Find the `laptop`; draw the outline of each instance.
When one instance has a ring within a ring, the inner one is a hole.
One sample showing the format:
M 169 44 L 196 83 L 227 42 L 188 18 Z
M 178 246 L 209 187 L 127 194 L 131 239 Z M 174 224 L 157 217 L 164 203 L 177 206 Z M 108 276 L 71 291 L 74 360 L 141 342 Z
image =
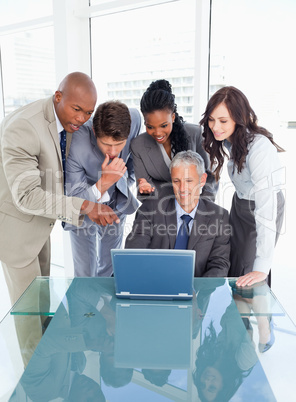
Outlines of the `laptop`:
M 116 302 L 116 322 L 114 344 L 114 363 L 115 367 L 133 368 L 162 369 L 186 369 L 191 367 L 192 345 L 192 301 L 183 301 L 179 303 L 175 301 L 170 301 L 163 303 L 159 301 L 151 301 L 124 300 Z
M 193 283 L 195 264 L 195 250 L 178 250 L 148 249 L 112 249 L 111 254 L 114 273 L 116 295 L 118 298 L 141 299 L 170 300 L 188 300 L 192 299 L 193 291 Z

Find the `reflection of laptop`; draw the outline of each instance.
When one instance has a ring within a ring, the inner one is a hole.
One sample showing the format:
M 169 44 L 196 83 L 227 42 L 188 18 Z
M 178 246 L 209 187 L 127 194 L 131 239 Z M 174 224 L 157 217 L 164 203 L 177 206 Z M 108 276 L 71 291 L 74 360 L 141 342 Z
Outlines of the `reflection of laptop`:
M 124 301 L 116 303 L 116 324 L 114 346 L 114 361 L 115 367 L 135 368 L 166 369 L 184 369 L 190 367 L 191 359 L 192 327 L 192 301 L 184 301 L 179 303 L 174 301 L 164 303 L 153 301 L 149 302 L 129 301 Z
M 182 300 L 187 300 L 192 298 L 195 261 L 195 251 L 191 250 L 175 250 L 143 249 L 112 249 L 111 254 L 115 280 L 116 296 L 120 298 L 171 300 L 175 299 Z

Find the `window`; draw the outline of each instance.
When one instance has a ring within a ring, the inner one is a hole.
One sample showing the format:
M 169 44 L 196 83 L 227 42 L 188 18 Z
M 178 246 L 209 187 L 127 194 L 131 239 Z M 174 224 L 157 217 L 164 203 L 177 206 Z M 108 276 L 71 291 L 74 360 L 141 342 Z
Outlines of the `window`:
M 190 86 L 188 93 L 193 93 L 193 81 L 188 75 L 188 71 L 192 72 L 189 76 L 194 76 L 195 48 L 195 0 L 181 0 L 179 1 L 126 11 L 92 18 L 91 27 L 92 43 L 92 64 L 93 78 L 98 90 L 100 103 L 111 98 L 108 88 L 113 87 L 114 83 L 122 83 L 115 93 L 115 98 L 123 101 L 130 106 L 139 108 L 140 98 L 149 85 L 154 80 L 164 78 L 169 80 L 172 85 L 175 94 L 182 93 L 183 79 L 186 69 L 186 85 Z M 137 88 L 137 92 L 120 91 L 127 87 Z M 192 119 L 192 113 L 186 119 Z M 111 97 L 114 98 L 114 90 Z
M 4 104 L 5 115 L 18 108 L 24 105 L 39 99 L 45 98 L 53 94 L 55 87 L 54 41 L 53 36 L 53 27 L 47 27 L 38 29 L 28 30 L 1 37 L 1 47 L 2 69 Z M 44 43 L 48 44 L 45 47 Z
M 274 264 L 283 277 L 293 271 L 295 263 L 288 250 L 293 248 L 291 241 L 295 237 L 294 232 L 296 226 L 294 203 L 295 186 L 294 169 L 294 150 L 296 146 L 296 82 L 295 78 L 296 64 L 295 52 L 293 50 L 293 42 L 296 37 L 296 2 L 291 0 L 283 0 L 279 2 L 275 0 L 212 0 L 211 39 L 210 70 L 209 91 L 211 95 L 220 88 L 226 85 L 232 85 L 242 90 L 248 98 L 253 109 L 258 117 L 259 123 L 273 133 L 275 141 L 288 152 L 279 154 L 286 171 L 285 193 L 286 203 L 286 220 L 283 225 L 282 234 L 275 250 L 275 259 Z M 219 202 L 229 210 L 231 197 L 233 190 L 227 174 L 226 169 L 224 169 Z
M 291 127 L 296 120 L 296 100 L 295 96 L 296 88 L 295 72 L 296 68 L 296 59 L 291 49 L 292 41 L 296 36 L 295 16 L 296 12 L 296 2 L 289 0 L 284 0 L 280 2 L 276 0 L 263 0 L 259 2 L 255 0 L 213 0 L 212 3 L 210 87 L 210 95 L 214 93 L 217 88 L 227 85 L 232 85 L 237 87 L 245 93 L 259 118 L 259 122 L 273 132 L 280 142 L 282 128 Z
M 72 40 L 79 56 L 81 48 L 85 49 L 91 46 L 92 74 L 98 90 L 98 103 L 110 99 L 120 99 L 130 106 L 138 108 L 142 94 L 154 79 L 165 78 L 171 82 L 180 114 L 187 121 L 199 122 L 206 98 L 201 99 L 207 91 L 207 74 L 196 64 L 201 62 L 203 68 L 207 68 L 208 30 L 203 28 L 209 17 L 206 10 L 204 15 L 196 11 L 202 6 L 211 4 L 211 33 L 209 95 L 225 85 L 234 85 L 240 88 L 248 97 L 259 118 L 259 122 L 273 132 L 277 142 L 287 150 L 293 149 L 296 141 L 296 82 L 295 78 L 296 64 L 293 49 L 293 40 L 296 36 L 295 18 L 296 12 L 296 2 L 292 0 L 195 0 L 160 1 L 159 5 L 156 0 L 129 0 L 124 2 L 101 0 L 80 0 L 76 2 L 67 2 L 56 0 L 7 0 L 0 2 L 0 38 L 2 69 L 2 82 L 5 114 L 24 104 L 50 95 L 56 88 L 56 77 L 60 74 L 55 69 L 54 28 L 52 21 L 41 28 L 32 25 L 34 18 L 57 21 L 58 29 L 68 35 L 69 25 L 79 31 L 74 16 L 78 17 L 89 27 L 89 16 L 94 11 L 91 21 L 91 45 L 84 37 L 81 42 Z M 287 172 L 287 190 L 294 187 L 292 151 L 281 155 Z M 77 59 L 87 59 L 66 53 L 62 71 L 75 71 Z M 223 188 L 223 197 L 218 201 L 226 208 L 230 207 L 228 200 L 232 192 L 232 184 L 227 182 Z M 288 236 L 293 238 L 292 225 L 296 225 L 295 220 L 289 218 L 286 223 Z M 65 41 L 57 42 L 59 51 L 63 53 Z M 11 24 L 17 24 L 17 29 L 3 32 Z M 62 16 L 69 17 L 64 27 L 60 23 Z M 205 49 L 206 56 L 199 56 L 198 47 Z M 199 27 L 202 32 L 201 40 L 196 41 L 197 35 Z M 120 11 L 121 3 L 129 4 L 124 11 Z M 57 239 L 61 254 L 58 260 L 62 260 L 62 247 Z M 96 7 L 107 12 L 95 13 Z M 293 202 L 287 202 L 287 208 L 292 207 Z M 107 9 L 115 5 L 117 10 Z M 55 230 L 60 230 L 60 225 L 56 225 Z M 52 17 L 54 4 L 56 13 Z M 4 115 L 1 108 L 0 118 Z M 140 2 L 142 7 L 136 8 Z
M 14 24 L 29 20 L 53 15 L 52 14 L 52 1 L 46 0 L 2 0 L 0 6 L 0 26 L 7 26 L 11 24 Z
M 2 89 L 3 109 L 0 113 L 0 116 L 3 117 L 19 107 L 39 99 L 45 98 L 52 95 L 55 90 L 56 82 L 54 51 L 54 30 L 52 20 L 52 1 L 46 0 L 14 0 L 0 2 L 0 27 L 1 69 Z M 52 243 L 52 263 L 58 265 L 64 266 L 64 261 L 62 241 L 62 231 L 61 226 L 56 225 L 51 237 Z

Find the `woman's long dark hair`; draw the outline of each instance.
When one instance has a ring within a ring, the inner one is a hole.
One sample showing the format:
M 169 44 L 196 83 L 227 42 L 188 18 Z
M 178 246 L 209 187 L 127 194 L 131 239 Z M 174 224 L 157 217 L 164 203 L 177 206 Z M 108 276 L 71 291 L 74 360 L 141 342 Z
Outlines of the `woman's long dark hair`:
M 261 134 L 267 137 L 279 152 L 284 152 L 284 149 L 277 145 L 273 140 L 273 135 L 263 127 L 258 126 L 257 121 L 257 116 L 251 107 L 247 98 L 240 90 L 232 86 L 228 86 L 220 89 L 211 97 L 208 103 L 204 114 L 200 124 L 203 128 L 204 148 L 210 154 L 211 167 L 216 167 L 214 173 L 217 181 L 219 179 L 221 170 L 224 162 L 224 158 L 228 156 L 224 149 L 222 141 L 217 141 L 208 125 L 208 121 L 214 109 L 222 103 L 226 106 L 231 117 L 236 124 L 234 133 L 231 138 L 232 144 L 232 149 L 231 151 L 234 164 L 240 174 L 244 166 L 248 152 L 248 146 L 254 139 L 256 134 Z
M 223 381 L 222 389 L 218 393 L 215 399 L 218 402 L 225 402 L 229 401 L 241 385 L 246 377 L 248 377 L 254 367 L 244 370 L 240 368 L 236 360 L 236 349 L 235 345 L 226 345 L 220 343 L 212 321 L 208 328 L 208 330 L 201 345 L 196 354 L 195 369 L 193 373 L 193 381 L 197 388 L 200 400 L 206 402 L 207 400 L 203 395 L 204 384 L 201 379 L 204 371 L 208 367 L 213 367 L 220 372 Z
M 167 80 L 161 79 L 153 82 L 150 85 L 144 93 L 141 99 L 140 104 L 141 111 L 143 115 L 154 112 L 160 110 L 167 110 L 175 114 L 175 120 L 173 124 L 173 129 L 170 135 L 171 149 L 173 156 L 179 152 L 184 151 L 189 149 L 189 141 L 188 136 L 184 128 L 184 121 L 182 117 L 177 113 L 177 106 L 175 103 L 175 96 L 172 92 L 171 84 Z

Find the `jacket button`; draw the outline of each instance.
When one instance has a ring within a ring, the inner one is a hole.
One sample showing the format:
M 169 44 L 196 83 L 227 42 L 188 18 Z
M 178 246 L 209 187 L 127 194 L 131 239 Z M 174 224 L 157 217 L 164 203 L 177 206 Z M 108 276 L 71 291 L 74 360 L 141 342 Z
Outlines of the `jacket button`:
M 55 226 L 54 225 L 54 222 L 52 222 L 48 225 L 51 227 Z

